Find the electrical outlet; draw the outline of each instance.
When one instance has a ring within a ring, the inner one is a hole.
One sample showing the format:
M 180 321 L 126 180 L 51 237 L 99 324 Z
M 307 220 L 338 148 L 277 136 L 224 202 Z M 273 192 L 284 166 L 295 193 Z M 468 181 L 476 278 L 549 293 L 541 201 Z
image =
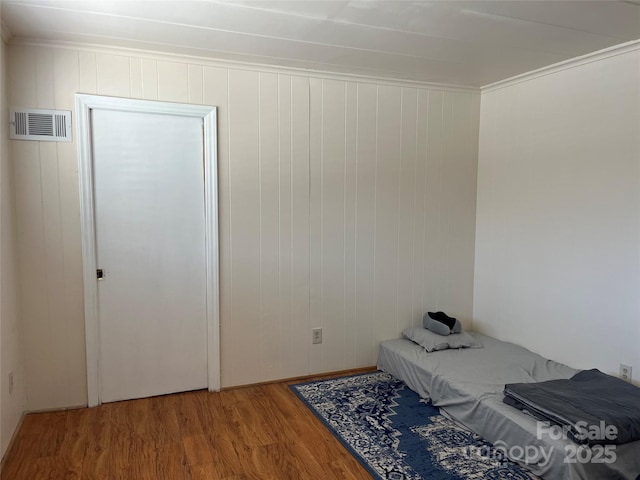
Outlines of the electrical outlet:
M 322 328 L 313 328 L 312 331 L 312 343 L 315 344 L 321 344 L 322 342 Z
M 630 382 L 632 381 L 632 367 L 628 365 L 622 364 L 620 364 L 620 378 L 625 381 Z
M 10 396 L 13 392 L 14 388 L 14 375 L 13 371 L 10 371 L 8 374 L 8 388 Z

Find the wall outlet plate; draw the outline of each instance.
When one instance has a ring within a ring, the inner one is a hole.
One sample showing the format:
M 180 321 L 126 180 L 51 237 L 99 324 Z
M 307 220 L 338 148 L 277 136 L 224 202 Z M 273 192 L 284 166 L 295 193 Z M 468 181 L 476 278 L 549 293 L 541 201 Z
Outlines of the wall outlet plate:
M 312 343 L 315 344 L 321 344 L 322 342 L 322 328 L 313 328 L 312 331 Z
M 625 381 L 630 382 L 632 381 L 632 367 L 628 365 L 622 364 L 620 364 L 620 378 Z

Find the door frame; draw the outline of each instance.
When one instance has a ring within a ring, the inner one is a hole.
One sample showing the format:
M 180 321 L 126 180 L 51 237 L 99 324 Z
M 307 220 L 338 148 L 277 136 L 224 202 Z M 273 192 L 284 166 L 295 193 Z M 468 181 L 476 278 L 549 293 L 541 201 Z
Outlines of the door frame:
M 100 391 L 100 336 L 96 271 L 97 271 L 94 198 L 93 148 L 91 136 L 91 110 L 108 110 L 194 117 L 203 119 L 204 159 L 205 237 L 206 285 L 207 365 L 209 391 L 220 391 L 219 281 L 217 185 L 217 107 L 131 99 L 81 94 L 75 94 L 80 201 L 85 327 L 86 346 L 88 406 L 93 407 L 101 404 Z

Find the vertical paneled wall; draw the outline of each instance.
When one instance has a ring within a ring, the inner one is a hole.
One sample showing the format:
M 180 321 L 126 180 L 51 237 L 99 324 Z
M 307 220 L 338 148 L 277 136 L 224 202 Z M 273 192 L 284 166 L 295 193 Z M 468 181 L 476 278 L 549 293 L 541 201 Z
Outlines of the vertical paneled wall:
M 228 70 L 229 169 L 227 178 L 219 179 L 228 189 L 228 225 L 221 224 L 221 235 L 228 235 L 229 250 L 222 249 L 223 262 L 228 262 L 228 270 L 222 272 L 223 295 L 222 328 L 222 377 L 224 385 L 235 385 L 308 374 L 308 354 L 310 339 L 308 306 L 309 248 L 309 103 L 309 78 L 252 71 Z
M 379 341 L 399 336 L 404 328 L 420 324 L 424 311 L 442 309 L 470 324 L 472 310 L 475 215 L 478 96 L 471 94 L 311 78 L 310 173 L 310 311 L 311 327 L 323 327 L 324 342 L 311 347 L 310 372 L 339 370 L 375 364 Z
M 21 339 L 21 326 L 19 322 L 19 294 L 16 223 L 15 214 L 15 200 L 13 184 L 13 175 L 9 144 L 9 116 L 7 92 L 7 48 L 4 40 L 0 38 L 0 458 L 4 455 L 14 431 L 20 420 L 25 406 L 26 391 L 24 369 L 24 358 Z M 10 371 L 14 375 L 13 387 L 9 379 Z
M 379 340 L 398 336 L 403 328 L 418 322 L 424 309 L 444 309 L 468 322 L 471 318 L 472 301 L 479 93 L 390 86 L 374 82 L 351 82 L 242 68 L 237 69 L 161 59 L 72 49 L 14 46 L 10 48 L 10 103 L 14 106 L 72 109 L 75 92 L 215 105 L 219 108 L 218 138 L 222 386 L 230 386 L 375 364 Z M 75 143 L 14 142 L 13 149 L 20 252 L 20 266 L 29 410 L 85 404 L 86 391 L 77 164 Z M 311 327 L 323 327 L 323 344 L 311 345 Z
M 27 381 L 28 408 L 49 408 L 78 405 L 86 402 L 86 372 L 82 288 L 81 253 L 77 168 L 75 143 L 11 141 L 16 197 L 21 305 L 21 317 L 24 339 L 25 373 Z M 41 108 L 73 109 L 73 92 L 78 90 L 79 74 L 78 52 L 70 50 L 50 50 L 11 46 L 9 58 L 9 101 L 11 106 Z

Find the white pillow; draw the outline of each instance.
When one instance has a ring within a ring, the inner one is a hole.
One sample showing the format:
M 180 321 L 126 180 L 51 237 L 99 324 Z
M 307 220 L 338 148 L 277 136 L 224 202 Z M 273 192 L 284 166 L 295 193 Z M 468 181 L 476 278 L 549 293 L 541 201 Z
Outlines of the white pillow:
M 427 352 L 431 352 L 448 349 L 471 348 L 483 348 L 483 345 L 477 340 L 466 332 L 455 333 L 445 336 L 440 335 L 421 327 L 411 327 L 403 330 L 403 336 L 424 348 Z

